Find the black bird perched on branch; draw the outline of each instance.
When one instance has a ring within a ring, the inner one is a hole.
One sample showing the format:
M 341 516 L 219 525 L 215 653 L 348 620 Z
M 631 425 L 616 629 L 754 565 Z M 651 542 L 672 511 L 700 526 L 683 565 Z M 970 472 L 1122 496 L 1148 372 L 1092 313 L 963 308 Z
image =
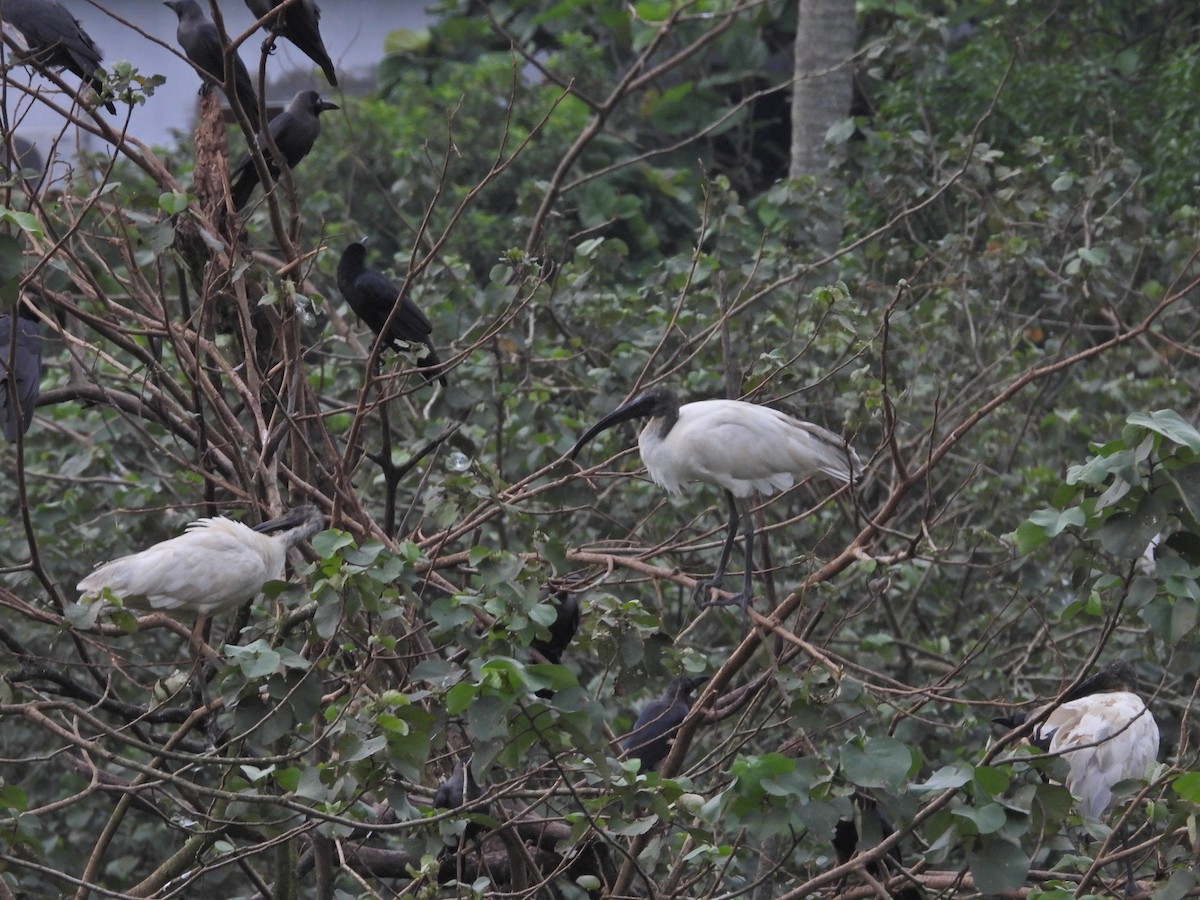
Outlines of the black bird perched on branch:
M 548 640 L 536 639 L 530 643 L 531 648 L 537 651 L 550 663 L 560 664 L 562 656 L 578 630 L 581 618 L 579 596 L 566 591 L 555 591 L 547 597 L 548 604 L 556 608 L 556 619 L 548 628 L 550 635 Z
M 470 765 L 471 759 L 458 763 L 450 777 L 437 787 L 433 807 L 444 809 L 457 809 L 482 797 L 484 792 L 475 780 Z M 463 834 L 464 838 L 478 841 L 478 837 L 488 829 L 478 822 L 468 821 Z
M 56 0 L 0 0 L 0 17 L 22 34 L 29 48 L 28 60 L 37 67 L 67 69 L 87 83 L 101 96 L 103 91 L 103 78 L 98 72 L 101 68 L 101 52 L 76 18 Z M 104 101 L 104 107 L 113 115 L 117 110 L 111 101 Z
M 214 23 L 206 17 L 196 0 L 165 0 L 164 5 L 172 9 L 178 16 L 177 40 L 189 60 L 223 87 L 228 97 L 232 95 L 225 80 L 225 65 L 224 60 L 226 48 Z M 260 126 L 257 97 L 249 73 L 237 53 L 233 51 L 231 58 L 233 77 L 232 89 L 249 120 L 257 130 Z
M 638 715 L 633 730 L 622 740 L 622 749 L 627 757 L 640 759 L 642 772 L 655 770 L 670 751 L 672 743 L 680 725 L 687 716 L 691 706 L 691 696 L 695 689 L 708 680 L 709 675 L 697 676 L 680 676 L 673 679 L 665 692 L 658 698 L 647 704 Z
M 894 832 L 893 824 L 879 807 L 876 799 L 857 790 L 851 799 L 855 809 L 852 817 L 841 819 L 835 824 L 832 841 L 839 865 L 847 863 L 858 849 L 860 839 L 858 822 L 863 823 L 864 838 L 876 844 L 890 837 Z M 924 895 L 918 886 L 911 884 L 890 892 L 890 896 L 896 900 L 919 900 Z M 877 880 L 888 881 L 889 869 L 879 861 L 874 861 L 866 865 L 866 871 Z M 887 853 L 896 866 L 904 866 L 899 845 L 894 845 Z
M 346 247 L 340 259 L 337 271 L 337 284 L 349 305 L 385 345 L 399 351 L 411 348 L 415 344 L 422 344 L 428 349 L 419 361 L 421 371 L 427 380 L 436 377 L 443 386 L 447 385 L 446 377 L 440 373 L 441 362 L 431 341 L 432 325 L 425 315 L 409 297 L 401 297 L 399 288 L 379 272 L 365 266 L 367 237 Z M 393 316 L 392 311 L 399 301 L 399 307 Z M 381 333 L 391 317 L 386 333 Z
M 18 430 L 25 434 L 30 426 L 39 391 L 42 366 L 42 339 L 38 322 L 23 305 L 17 310 L 15 337 L 13 328 L 14 316 L 10 313 L 0 316 L 0 424 L 7 442 L 16 442 Z M 14 399 L 15 392 L 15 406 L 10 402 Z M 14 377 L 10 380 L 10 370 Z
M 320 132 L 320 112 L 339 109 L 337 105 L 323 100 L 316 91 L 306 90 L 296 94 L 284 111 L 272 118 L 268 126 L 268 133 L 291 170 L 310 152 Z M 248 201 L 259 181 L 259 174 L 252 157 L 247 157 L 233 173 L 232 196 L 234 207 L 240 210 Z M 267 168 L 273 179 L 279 179 L 280 169 L 265 137 L 259 134 L 257 143 L 264 156 Z
M 265 22 L 265 26 L 276 35 L 287 39 L 321 68 L 330 85 L 336 87 L 338 83 L 333 65 L 319 31 L 320 7 L 312 0 L 299 0 L 283 11 L 276 13 Z M 283 0 L 246 0 L 247 6 L 258 20 L 272 13 L 282 4 Z

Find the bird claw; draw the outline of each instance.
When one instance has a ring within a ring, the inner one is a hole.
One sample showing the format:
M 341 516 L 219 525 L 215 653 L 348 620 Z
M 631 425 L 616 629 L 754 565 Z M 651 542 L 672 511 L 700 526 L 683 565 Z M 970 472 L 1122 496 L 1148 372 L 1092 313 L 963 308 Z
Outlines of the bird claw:
M 717 580 L 699 582 L 696 588 L 695 599 L 696 605 L 702 609 L 714 607 L 735 606 L 739 607 L 743 614 L 747 614 L 747 609 L 754 596 L 749 592 L 743 591 L 738 594 L 728 598 L 721 598 L 713 599 L 710 594 L 715 590 L 719 590 L 721 582 Z

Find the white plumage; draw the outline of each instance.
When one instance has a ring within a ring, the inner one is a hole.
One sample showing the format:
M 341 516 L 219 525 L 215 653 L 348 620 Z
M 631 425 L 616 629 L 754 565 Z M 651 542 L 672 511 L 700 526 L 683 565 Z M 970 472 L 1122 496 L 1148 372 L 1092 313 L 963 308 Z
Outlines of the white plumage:
M 740 512 L 735 499 L 783 491 L 810 475 L 823 474 L 847 483 L 858 478 L 864 469 L 858 455 L 842 438 L 819 426 L 798 420 L 772 408 L 737 400 L 707 400 L 680 405 L 673 393 L 661 387 L 647 390 L 601 419 L 579 439 L 570 453 L 573 459 L 587 442 L 603 430 L 635 418 L 650 418 L 638 437 L 640 455 L 652 480 L 670 493 L 679 493 L 688 482 L 709 482 L 725 489 L 730 510 L 729 529 L 715 577 L 698 585 L 698 598 L 720 584 L 735 540 Z M 744 609 L 751 598 L 753 523 L 749 509 L 744 513 L 746 565 L 742 592 L 732 599 L 703 605 L 739 605 Z
M 209 615 L 247 602 L 259 593 L 266 582 L 283 578 L 287 549 L 323 528 L 324 518 L 315 507 L 302 507 L 254 528 L 224 517 L 202 518 L 190 523 L 182 535 L 159 543 L 143 551 L 101 565 L 77 584 L 82 600 L 94 600 L 107 588 L 131 606 L 165 612 L 184 610 L 199 615 Z M 270 536 L 260 531 L 287 527 L 286 531 Z
M 699 481 L 720 485 L 738 498 L 787 490 L 803 478 L 820 472 L 843 482 L 861 474 L 862 466 L 857 454 L 838 436 L 820 426 L 798 420 L 770 407 L 734 400 L 708 400 L 679 405 L 675 422 L 669 424 L 665 416 L 654 416 L 639 434 L 639 452 L 651 478 L 670 493 L 680 493 L 687 482 Z
M 1157 724 L 1141 698 L 1128 690 L 1088 695 L 1056 707 L 1039 729 L 1039 735 L 1050 753 L 1062 753 L 1070 768 L 1066 785 L 1079 804 L 1079 811 L 1086 818 L 1099 819 L 1112 802 L 1112 787 L 1124 780 L 1144 777 L 1157 758 L 1160 736 Z
M 1044 720 L 1037 725 L 1031 742 L 1046 752 L 1061 754 L 1068 764 L 1067 788 L 1076 799 L 1079 812 L 1085 821 L 1100 819 L 1112 803 L 1112 789 L 1122 781 L 1144 777 L 1157 757 L 1160 738 L 1159 728 L 1145 703 L 1136 693 L 1137 683 L 1136 673 L 1130 663 L 1119 659 L 1082 682 L 1073 690 L 1063 695 Z M 1127 897 L 1137 892 L 1131 855 L 1124 856 Z M 1026 715 L 1018 714 L 993 720 L 1010 728 L 1025 724 Z M 1035 719 L 1044 714 L 1048 708 L 1044 707 L 1035 714 Z

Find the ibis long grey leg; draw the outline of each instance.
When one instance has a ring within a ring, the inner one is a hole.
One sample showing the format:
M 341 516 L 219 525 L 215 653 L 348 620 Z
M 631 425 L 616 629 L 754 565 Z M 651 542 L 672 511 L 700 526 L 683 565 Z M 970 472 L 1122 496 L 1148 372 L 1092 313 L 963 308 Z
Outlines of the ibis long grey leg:
M 697 604 L 702 607 L 737 605 L 745 612 L 752 596 L 753 552 L 754 530 L 752 511 L 748 508 L 743 514 L 739 509 L 733 494 L 727 490 L 726 495 L 730 512 L 730 521 L 726 539 L 716 573 L 711 580 L 701 582 L 697 587 Z M 736 538 L 739 517 L 744 517 L 745 568 L 742 591 L 733 597 L 725 600 L 705 600 L 712 588 L 719 588 L 723 580 Z

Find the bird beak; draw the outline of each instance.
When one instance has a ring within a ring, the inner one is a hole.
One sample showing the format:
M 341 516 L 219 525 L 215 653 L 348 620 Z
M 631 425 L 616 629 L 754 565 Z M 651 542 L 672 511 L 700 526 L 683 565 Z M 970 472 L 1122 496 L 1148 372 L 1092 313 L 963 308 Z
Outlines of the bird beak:
M 691 690 L 694 690 L 710 680 L 711 675 L 705 675 L 693 676 L 689 679 Z
M 1027 716 L 1023 713 L 1013 714 L 1014 715 L 996 717 L 992 718 L 991 722 L 996 725 L 1011 729 L 1017 728 L 1024 724 L 1027 720 Z
M 256 532 L 264 533 L 296 527 L 303 524 L 312 518 L 321 514 L 318 508 L 312 505 L 304 505 L 292 509 L 279 516 L 252 527 Z
M 320 99 L 318 102 L 318 112 L 341 109 L 337 104 Z
M 598 434 L 618 424 L 635 419 L 648 417 L 652 415 L 654 401 L 643 393 L 617 408 L 602 418 L 581 436 L 568 454 L 570 459 L 574 459 L 583 447 Z

